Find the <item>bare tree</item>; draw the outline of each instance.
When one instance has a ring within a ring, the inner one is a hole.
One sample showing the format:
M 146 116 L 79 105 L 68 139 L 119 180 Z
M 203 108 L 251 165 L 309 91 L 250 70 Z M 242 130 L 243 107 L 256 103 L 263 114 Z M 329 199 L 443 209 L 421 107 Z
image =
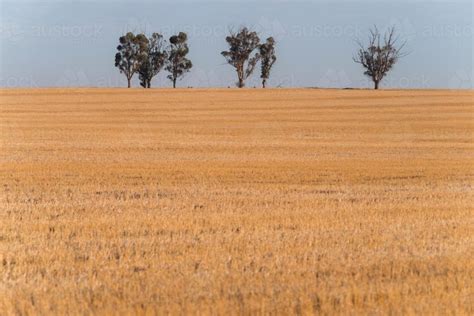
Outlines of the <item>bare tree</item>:
M 133 76 L 139 69 L 142 63 L 146 58 L 147 54 L 148 40 L 144 34 L 135 35 L 131 32 L 129 32 L 125 35 L 120 37 L 119 40 L 120 44 L 116 47 L 118 51 L 115 56 L 115 66 L 119 69 L 121 73 L 125 74 L 128 84 L 128 88 L 132 87 L 131 86 L 131 80 Z
M 162 35 L 158 33 L 153 33 L 151 37 L 148 40 L 147 49 L 146 51 L 147 55 L 142 62 L 138 71 L 141 86 L 145 88 L 151 88 L 151 80 L 160 72 L 164 65 L 167 58 L 167 53 L 164 49 L 165 45 L 165 42 Z
M 358 41 L 359 49 L 356 56 L 353 57 L 354 62 L 361 64 L 366 70 L 364 74 L 369 77 L 374 83 L 374 89 L 378 89 L 381 81 L 397 62 L 398 60 L 407 55 L 403 51 L 406 42 L 398 43 L 399 39 L 395 34 L 395 28 L 393 27 L 389 29 L 383 37 L 383 43 L 382 40 L 382 36 L 376 26 L 370 30 L 369 43 L 367 47 L 360 41 Z
M 231 31 L 229 36 L 226 37 L 226 40 L 229 45 L 229 50 L 221 52 L 229 64 L 235 68 L 238 76 L 237 86 L 242 89 L 245 85 L 245 80 L 252 74 L 255 67 L 260 58 L 260 54 L 258 52 L 254 53 L 255 50 L 258 49 L 260 40 L 256 32 L 252 31 L 245 27 L 240 29 L 237 33 Z
M 266 89 L 266 82 L 269 78 L 271 69 L 273 65 L 276 61 L 275 50 L 275 41 L 272 37 L 268 37 L 266 42 L 260 45 L 259 48 L 261 59 L 261 71 L 262 87 Z
M 182 32 L 178 34 L 170 37 L 170 45 L 168 55 L 167 65 L 165 69 L 170 73 L 167 78 L 173 82 L 173 88 L 176 88 L 176 83 L 178 78 L 182 77 L 185 73 L 189 72 L 192 67 L 192 62 L 185 57 L 189 53 L 189 49 L 187 43 L 187 34 Z

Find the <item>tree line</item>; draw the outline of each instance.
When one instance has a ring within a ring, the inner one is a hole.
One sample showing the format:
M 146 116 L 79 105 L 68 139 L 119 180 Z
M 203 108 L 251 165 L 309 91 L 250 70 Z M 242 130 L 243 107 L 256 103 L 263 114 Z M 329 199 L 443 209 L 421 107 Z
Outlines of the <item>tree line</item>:
M 115 66 L 126 76 L 129 89 L 134 75 L 138 73 L 140 84 L 143 88 L 150 88 L 152 79 L 163 69 L 168 72 L 167 78 L 171 81 L 173 88 L 176 88 L 177 81 L 190 71 L 193 66 L 191 60 L 187 58 L 189 51 L 187 34 L 183 32 L 171 36 L 167 42 L 161 34 L 153 33 L 149 38 L 144 34 L 135 34 L 129 32 L 119 38 L 119 43 L 115 57 Z M 230 48 L 220 53 L 235 70 L 237 75 L 236 87 L 241 88 L 245 87 L 245 82 L 253 73 L 260 61 L 260 77 L 262 81 L 262 88 L 266 88 L 273 66 L 277 60 L 275 47 L 276 43 L 273 37 L 268 37 L 262 44 L 257 32 L 244 27 L 235 32 L 231 31 L 225 40 Z M 407 56 L 403 50 L 405 42 L 400 43 L 395 33 L 395 28 L 390 28 L 383 36 L 375 26 L 370 32 L 367 45 L 361 41 L 357 41 L 359 48 L 353 60 L 364 68 L 364 75 L 368 76 L 374 83 L 374 89 L 378 89 L 380 83 L 401 57 Z

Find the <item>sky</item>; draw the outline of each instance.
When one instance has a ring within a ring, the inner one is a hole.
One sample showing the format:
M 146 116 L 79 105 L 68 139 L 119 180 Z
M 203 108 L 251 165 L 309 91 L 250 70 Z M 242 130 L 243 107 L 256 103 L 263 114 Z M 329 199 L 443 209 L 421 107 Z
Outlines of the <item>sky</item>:
M 378 0 L 286 1 L 264 0 L 247 1 L 227 0 L 213 1 L 170 0 L 166 1 L 120 0 L 71 1 L 67 0 L 0 0 L 0 87 L 124 87 L 128 81 L 113 64 L 119 37 L 128 31 L 146 33 L 159 32 L 167 38 L 181 31 L 188 33 L 190 54 L 194 67 L 177 85 L 183 87 L 226 87 L 235 85 L 236 79 L 235 69 L 226 64 L 220 52 L 227 48 L 225 38 L 229 30 L 247 26 L 257 31 L 262 40 L 271 35 L 277 40 L 277 59 L 268 86 L 279 87 L 293 87 L 364 88 L 372 86 L 360 65 L 353 62 L 352 58 L 357 49 L 356 40 L 366 41 L 369 29 L 376 24 L 382 32 L 394 25 L 401 39 L 407 40 L 406 50 L 409 54 L 401 60 L 380 85 L 385 88 L 433 88 L 474 89 L 474 55 L 473 0 Z M 169 87 L 171 83 L 163 70 L 152 82 L 152 87 Z M 261 86 L 257 68 L 252 77 L 247 80 L 247 87 Z M 138 76 L 134 76 L 133 85 L 138 87 Z

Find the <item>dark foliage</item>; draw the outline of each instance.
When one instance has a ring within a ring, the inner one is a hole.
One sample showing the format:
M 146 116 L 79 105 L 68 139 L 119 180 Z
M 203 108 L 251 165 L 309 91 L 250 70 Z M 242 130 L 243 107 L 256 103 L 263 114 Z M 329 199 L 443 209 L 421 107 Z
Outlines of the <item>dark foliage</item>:
M 267 79 L 269 79 L 272 66 L 273 66 L 277 59 L 275 53 L 275 41 L 272 37 L 268 37 L 265 43 L 261 44 L 259 48 L 261 61 L 261 71 L 262 87 L 266 89 L 266 83 Z
M 145 35 L 141 34 L 135 35 L 130 32 L 125 35 L 120 37 L 119 40 L 120 44 L 116 47 L 118 51 L 115 56 L 115 66 L 119 69 L 121 73 L 125 74 L 128 84 L 128 88 L 132 87 L 131 86 L 131 80 L 133 76 L 139 69 L 144 60 L 146 59 L 147 55 L 148 40 Z
M 138 71 L 139 73 L 140 85 L 145 88 L 151 88 L 151 81 L 162 69 L 164 65 L 167 58 L 167 52 L 164 50 L 165 46 L 165 42 L 162 35 L 158 33 L 153 33 L 151 37 L 148 39 L 147 50 L 147 54 L 146 58 L 142 62 Z
M 180 32 L 179 34 L 173 36 L 169 38 L 170 45 L 168 49 L 168 58 L 165 69 L 170 73 L 167 77 L 171 80 L 173 84 L 173 88 L 176 88 L 176 81 L 186 73 L 189 72 L 192 67 L 192 62 L 185 57 L 189 52 L 187 41 L 187 37 L 186 33 Z
M 237 87 L 242 88 L 245 86 L 245 80 L 252 74 L 255 67 L 260 58 L 260 54 L 258 52 L 254 53 L 255 50 L 258 49 L 260 40 L 256 32 L 252 31 L 245 27 L 240 29 L 237 33 L 233 32 L 225 38 L 230 50 L 221 52 L 222 56 L 224 56 L 227 62 L 235 68 L 237 73 L 238 78 Z

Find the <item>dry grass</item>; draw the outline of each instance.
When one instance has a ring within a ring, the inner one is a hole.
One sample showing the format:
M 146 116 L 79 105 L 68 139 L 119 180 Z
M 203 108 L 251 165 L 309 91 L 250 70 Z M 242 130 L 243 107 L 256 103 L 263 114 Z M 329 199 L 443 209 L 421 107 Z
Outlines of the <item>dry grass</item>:
M 474 91 L 442 91 L 232 90 L 90 90 L 0 90 L 1 147 L 0 152 L 0 309 L 5 314 L 133 314 L 157 313 L 268 314 L 351 313 L 378 314 L 473 314 L 474 243 L 473 238 L 473 171 Z

